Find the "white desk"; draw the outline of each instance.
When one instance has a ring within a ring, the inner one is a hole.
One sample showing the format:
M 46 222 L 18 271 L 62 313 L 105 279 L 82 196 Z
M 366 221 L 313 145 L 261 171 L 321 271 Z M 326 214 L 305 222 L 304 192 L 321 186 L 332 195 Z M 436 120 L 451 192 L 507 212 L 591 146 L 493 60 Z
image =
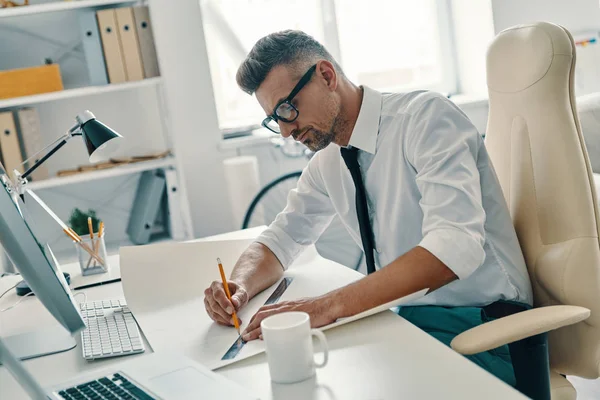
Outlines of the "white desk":
M 216 371 L 246 387 L 264 399 L 434 399 L 525 399 L 519 393 L 395 314 L 387 312 L 325 332 L 331 349 L 329 363 L 325 368 L 317 370 L 317 378 L 291 385 L 271 384 L 265 355 L 261 354 Z M 82 372 L 111 366 L 131 357 L 143 357 L 152 351 L 146 341 L 146 353 L 138 355 L 88 362 L 82 358 L 79 335 L 77 335 L 78 347 L 67 352 L 25 361 L 25 365 L 44 387 L 64 381 Z M 28 297 L 16 308 L 0 314 L 0 335 L 7 336 L 58 324 L 35 297 Z M 63 266 L 63 270 L 72 273 L 72 287 L 85 283 L 114 278 L 119 275 L 118 256 L 113 256 L 108 259 L 112 266 L 110 275 L 82 277 L 77 264 Z M 5 368 L 0 366 L 0 399 L 26 399 L 25 394 Z M 86 289 L 87 301 L 123 297 L 123 292 L 120 282 Z M 13 291 L 0 300 L 0 308 L 5 308 L 19 299 Z M 0 293 L 17 282 L 18 277 L 0 279 Z M 77 296 L 80 302 L 84 296 Z

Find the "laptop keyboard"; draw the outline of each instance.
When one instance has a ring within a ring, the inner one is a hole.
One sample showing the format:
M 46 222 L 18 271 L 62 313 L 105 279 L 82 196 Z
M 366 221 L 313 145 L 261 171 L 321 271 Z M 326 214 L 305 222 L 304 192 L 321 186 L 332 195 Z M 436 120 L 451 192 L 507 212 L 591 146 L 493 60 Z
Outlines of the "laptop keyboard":
M 143 390 L 118 373 L 111 375 L 95 380 L 60 391 L 58 395 L 64 399 L 71 400 L 95 399 L 117 400 L 130 400 L 134 399 L 145 400 L 155 400 Z

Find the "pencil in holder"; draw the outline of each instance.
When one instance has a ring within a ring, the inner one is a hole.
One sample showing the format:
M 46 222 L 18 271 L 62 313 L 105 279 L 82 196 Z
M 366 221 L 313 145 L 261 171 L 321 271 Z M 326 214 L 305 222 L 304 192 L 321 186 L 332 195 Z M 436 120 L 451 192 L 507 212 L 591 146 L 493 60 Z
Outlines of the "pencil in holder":
M 81 243 L 74 242 L 78 255 L 79 262 L 83 277 L 84 276 L 104 273 L 108 272 L 109 267 L 108 262 L 104 235 L 104 231 L 101 235 L 95 234 L 90 239 L 90 235 L 85 235 L 81 236 Z M 88 250 L 90 250 L 94 255 L 93 257 Z M 87 245 L 87 250 L 83 247 Z

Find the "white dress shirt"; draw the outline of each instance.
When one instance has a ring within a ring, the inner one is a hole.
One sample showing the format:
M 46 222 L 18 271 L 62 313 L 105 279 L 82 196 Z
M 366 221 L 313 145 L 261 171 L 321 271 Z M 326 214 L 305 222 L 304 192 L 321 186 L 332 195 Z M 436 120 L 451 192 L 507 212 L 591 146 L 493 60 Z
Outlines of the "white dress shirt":
M 364 86 L 363 102 L 348 145 L 360 149 L 358 157 L 367 194 L 369 210 L 376 248 L 375 259 L 377 268 L 384 267 L 416 246 L 425 248 L 439 259 L 460 278 L 431 293 L 415 304 L 432 304 L 450 306 L 481 306 L 502 299 L 532 304 L 532 291 L 525 264 L 502 192 L 481 136 L 474 126 L 459 108 L 440 94 L 424 91 L 386 95 Z M 340 146 L 333 144 L 316 153 L 302 173 L 297 188 L 290 192 L 286 208 L 257 240 L 271 249 L 286 269 L 305 247 L 314 243 L 337 213 L 358 246 L 362 245 L 355 203 L 355 187 L 350 174 L 340 154 Z

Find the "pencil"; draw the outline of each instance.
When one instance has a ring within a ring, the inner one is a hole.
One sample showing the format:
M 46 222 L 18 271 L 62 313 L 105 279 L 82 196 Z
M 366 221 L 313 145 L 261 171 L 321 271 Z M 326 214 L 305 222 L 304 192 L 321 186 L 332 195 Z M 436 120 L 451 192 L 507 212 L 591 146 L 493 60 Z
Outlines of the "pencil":
M 101 220 L 99 223 L 99 229 L 97 235 L 97 244 L 93 239 L 93 228 L 91 224 L 91 217 L 88 217 L 88 223 L 90 230 L 90 236 L 92 240 L 92 248 L 97 257 L 98 255 L 99 257 L 100 245 L 100 241 L 102 237 L 104 228 L 104 224 Z M 93 257 L 90 257 L 87 264 L 86 269 L 90 264 Z M 104 265 L 103 262 L 102 265 Z
M 96 250 L 96 254 L 98 254 L 100 251 L 100 247 L 101 245 L 100 240 L 103 240 L 104 229 L 104 225 L 103 221 L 100 221 L 99 224 L 99 229 L 97 234 L 98 242 L 98 246 Z
M 72 229 L 68 228 L 64 228 L 63 230 L 72 240 L 76 242 L 87 252 L 99 262 L 103 265 L 104 265 L 104 261 L 93 252 L 82 240 Z
M 232 304 L 233 305 L 232 299 L 227 282 L 223 267 L 220 258 L 217 258 L 217 260 L 222 281 L 227 297 Z M 240 328 L 239 323 L 236 312 L 235 311 L 235 306 L 232 313 L 232 315 L 234 324 L 238 334 L 242 334 L 240 332 Z
M 88 224 L 88 227 L 90 235 L 90 240 L 91 238 L 93 242 L 93 240 L 94 236 L 92 222 L 92 218 L 90 217 L 89 216 L 87 220 Z
M 95 254 L 97 254 L 96 248 L 96 244 L 94 241 L 93 227 L 92 222 L 92 218 L 88 216 L 87 223 L 88 221 L 88 226 L 90 237 L 90 241 L 92 245 L 92 249 Z M 89 267 L 93 258 L 91 257 L 90 256 L 87 263 L 86 268 L 90 268 Z

